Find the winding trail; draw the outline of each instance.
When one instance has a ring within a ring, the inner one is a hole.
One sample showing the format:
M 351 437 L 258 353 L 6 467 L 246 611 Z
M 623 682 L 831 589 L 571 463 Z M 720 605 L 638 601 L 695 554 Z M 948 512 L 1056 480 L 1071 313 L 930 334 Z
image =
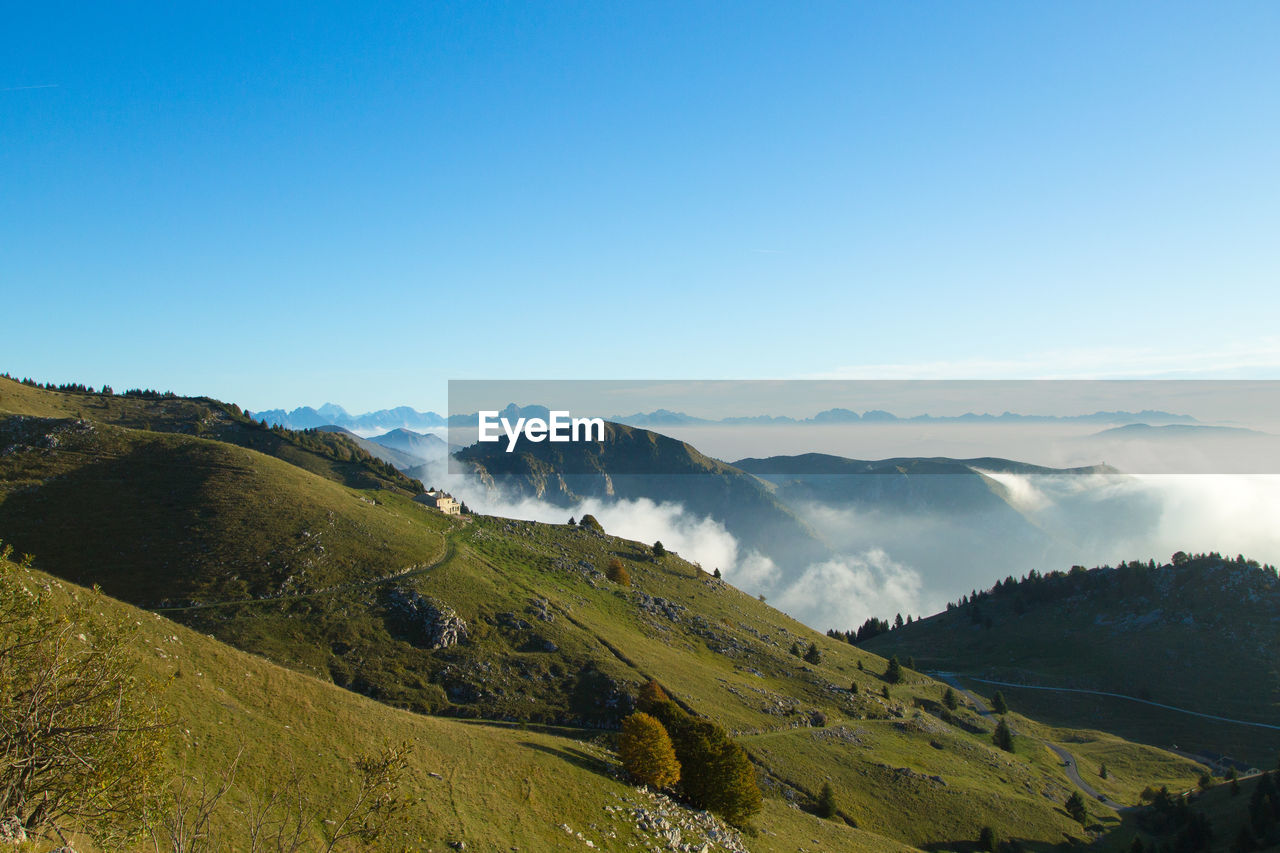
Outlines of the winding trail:
M 1050 749 L 1062 760 L 1065 773 L 1070 780 L 1078 789 L 1091 798 L 1118 811 L 1126 811 L 1124 807 L 1119 807 L 1083 780 L 1078 771 L 1078 763 L 1069 751 L 1055 743 L 1039 738 L 1033 738 Z M 935 672 L 929 674 L 953 687 L 970 701 L 981 715 L 988 717 L 995 716 L 984 700 L 964 687 L 955 673 Z M 984 681 L 981 679 L 972 679 L 976 681 Z
M 965 675 L 964 678 L 976 682 L 1020 689 L 1095 695 L 1126 700 L 1211 720 L 1280 731 L 1280 725 L 1235 719 L 1204 713 L 1117 693 L 1086 689 L 1030 685 L 986 679 Z

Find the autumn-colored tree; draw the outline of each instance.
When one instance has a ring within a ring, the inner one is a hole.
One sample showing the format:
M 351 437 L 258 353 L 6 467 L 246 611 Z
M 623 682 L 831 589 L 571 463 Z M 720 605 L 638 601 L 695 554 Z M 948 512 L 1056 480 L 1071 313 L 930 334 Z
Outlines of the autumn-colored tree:
M 621 586 L 629 587 L 631 583 L 629 573 L 620 559 L 614 556 L 608 564 L 606 575 L 609 580 Z
M 637 707 L 642 711 L 648 712 L 657 704 L 670 701 L 668 696 L 657 681 L 651 679 L 642 686 L 637 701 Z
M 675 785 L 680 779 L 681 768 L 668 733 L 659 720 L 645 712 L 635 712 L 623 720 L 618 742 L 618 751 L 624 767 L 629 776 L 635 783 L 657 789 L 664 789 Z

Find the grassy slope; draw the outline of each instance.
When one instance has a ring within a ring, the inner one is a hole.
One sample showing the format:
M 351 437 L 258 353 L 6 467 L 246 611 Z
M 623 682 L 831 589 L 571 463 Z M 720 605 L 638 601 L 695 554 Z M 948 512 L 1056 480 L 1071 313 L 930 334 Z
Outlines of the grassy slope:
M 408 818 L 407 832 L 427 849 L 443 850 L 449 841 L 464 840 L 475 849 L 584 849 L 585 845 L 565 835 L 559 824 L 566 823 L 604 850 L 628 850 L 635 838 L 629 821 L 609 814 L 605 807 L 638 800 L 635 791 L 615 778 L 616 764 L 600 733 L 538 730 L 427 717 L 395 709 L 236 650 L 156 615 L 104 597 L 98 612 L 124 616 L 139 626 L 133 648 L 142 671 L 153 675 L 162 685 L 155 695 L 176 716 L 170 759 L 183 772 L 209 778 L 223 771 L 239 749 L 245 750 L 233 799 L 259 787 L 279 784 L 282 768 L 297 767 L 310 795 L 343 790 L 352 757 L 384 744 L 409 742 L 414 746 L 406 791 L 421 801 Z M 755 851 L 795 850 L 789 839 L 813 838 L 832 849 L 870 852 L 905 850 L 895 842 L 798 812 L 776 800 L 769 803 L 760 822 L 769 830 L 749 845 Z M 30 583 L 54 585 L 60 594 L 86 596 L 88 591 L 39 572 L 31 572 Z M 224 817 L 214 831 L 231 834 L 236 826 Z
M 138 430 L 202 436 L 265 453 L 316 474 L 354 487 L 388 489 L 411 495 L 421 487 L 387 465 L 371 464 L 378 461 L 342 435 L 317 431 L 303 433 L 263 427 L 243 414 L 238 407 L 209 398 L 166 397 L 157 399 L 147 397 L 59 392 L 35 388 L 0 376 L 0 415 L 19 415 L 52 419 L 81 419 Z
M 1078 573 L 1042 582 L 1061 589 L 1041 602 L 1022 595 L 1022 587 L 922 620 L 866 641 L 865 648 L 884 655 L 913 656 L 924 669 L 960 672 L 1007 682 L 1099 690 L 1138 697 L 1203 713 L 1274 724 L 1280 711 L 1280 676 L 1275 662 L 1280 653 L 1274 602 L 1280 600 L 1280 588 L 1265 569 L 1220 563 L 1212 565 Z M 1145 743 L 1224 753 L 1269 767 L 1280 748 L 1280 732 L 1204 719 L 1117 698 L 973 684 L 981 693 L 1003 690 L 1014 706 L 1038 718 L 1065 726 L 1101 728 Z M 974 618 L 975 612 L 992 621 L 989 628 Z
M 885 660 L 818 634 L 673 556 L 654 562 L 646 546 L 573 528 L 485 518 L 449 520 L 388 491 L 359 491 L 250 450 L 176 433 L 62 423 L 53 449 L 32 442 L 0 459 L 5 495 L 0 505 L 0 535 L 41 556 L 41 566 L 65 577 L 91 578 L 140 600 L 278 594 L 288 575 L 308 574 L 284 588 L 285 598 L 174 612 L 178 618 L 247 650 L 403 707 L 462 715 L 609 725 L 619 717 L 642 680 L 656 677 L 683 702 L 739 734 L 770 782 L 765 830 L 811 819 L 784 805 L 832 781 L 843 812 L 874 832 L 940 850 L 975 838 L 981 825 L 1046 844 L 1080 832 L 1059 806 L 1071 790 L 1056 763 L 1039 747 L 1012 758 L 989 747 L 988 725 L 972 717 L 964 728 L 949 727 L 934 716 L 943 686 L 915 673 L 885 701 L 876 696 Z M 412 565 L 425 566 L 394 580 L 442 600 L 468 621 L 470 639 L 450 649 L 426 650 L 388 613 L 385 583 L 372 582 Z M 623 560 L 633 576 L 630 590 L 607 582 L 601 572 L 613 556 Z M 811 667 L 788 653 L 793 642 L 819 644 L 825 660 Z M 1164 774 L 1166 758 L 1132 746 L 1127 758 L 1136 769 L 1154 761 Z M 285 712 L 302 701 L 270 687 L 259 698 Z M 98 475 L 123 456 L 131 463 L 110 479 Z M 830 718 L 825 731 L 804 724 L 816 711 Z M 1182 777 L 1194 780 L 1194 765 L 1183 762 Z M 833 833 L 835 824 L 799 823 Z

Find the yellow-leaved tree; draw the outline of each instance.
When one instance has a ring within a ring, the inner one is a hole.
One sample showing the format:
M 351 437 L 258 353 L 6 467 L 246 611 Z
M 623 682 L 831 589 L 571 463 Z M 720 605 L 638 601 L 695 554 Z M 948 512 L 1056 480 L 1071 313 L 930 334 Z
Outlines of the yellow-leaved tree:
M 660 721 L 647 713 L 636 712 L 623 719 L 618 749 L 624 768 L 635 783 L 658 789 L 669 788 L 679 782 L 681 769 L 668 733 Z

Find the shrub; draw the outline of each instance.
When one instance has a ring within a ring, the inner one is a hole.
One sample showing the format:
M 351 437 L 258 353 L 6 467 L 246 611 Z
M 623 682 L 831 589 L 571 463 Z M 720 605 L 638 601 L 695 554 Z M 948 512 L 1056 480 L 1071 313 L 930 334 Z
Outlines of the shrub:
M 160 798 L 164 720 L 149 700 L 148 686 L 138 678 L 128 648 L 133 632 L 129 624 L 92 615 L 101 608 L 75 599 L 63 605 L 26 568 L 9 562 L 7 546 L 0 555 L 0 816 L 15 817 L 29 831 L 74 825 L 101 841 L 124 838 L 138 830 L 145 815 Z
M 997 690 L 992 699 L 992 709 L 996 714 L 1003 715 L 1009 713 L 1009 707 L 1005 698 L 1001 692 Z
M 630 576 L 625 566 L 619 558 L 615 557 L 609 561 L 607 568 L 607 578 L 611 581 L 621 586 L 628 587 L 631 585 Z
M 821 662 L 821 654 L 820 649 L 817 647 L 816 642 L 812 643 L 804 655 L 804 660 L 809 663 L 816 665 Z
M 618 749 L 624 767 L 629 776 L 635 783 L 657 789 L 669 788 L 680 780 L 681 768 L 668 733 L 660 721 L 648 713 L 636 712 L 623 719 Z

